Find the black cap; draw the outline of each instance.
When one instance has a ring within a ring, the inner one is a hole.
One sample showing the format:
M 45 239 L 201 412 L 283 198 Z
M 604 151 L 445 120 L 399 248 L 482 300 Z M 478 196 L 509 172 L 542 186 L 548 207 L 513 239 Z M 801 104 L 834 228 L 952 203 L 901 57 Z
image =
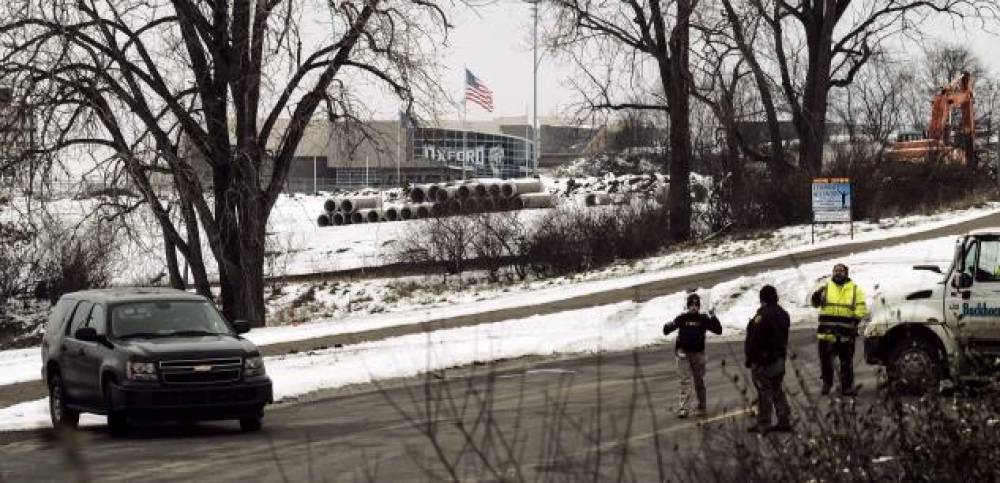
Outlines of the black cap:
M 688 295 L 686 302 L 686 307 L 689 307 L 696 304 L 700 305 L 700 296 L 696 293 L 692 293 Z
M 772 305 L 777 303 L 779 299 L 778 294 L 774 286 L 766 285 L 761 288 L 759 295 L 761 302 Z

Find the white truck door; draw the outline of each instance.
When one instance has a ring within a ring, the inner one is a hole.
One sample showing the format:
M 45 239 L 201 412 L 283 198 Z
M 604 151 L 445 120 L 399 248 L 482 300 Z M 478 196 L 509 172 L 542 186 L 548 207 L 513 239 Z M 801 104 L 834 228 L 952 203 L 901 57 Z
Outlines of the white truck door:
M 1000 354 L 1000 237 L 978 237 L 967 245 L 962 272 L 972 276 L 972 286 L 965 288 L 956 288 L 957 283 L 949 285 L 949 298 L 946 302 L 946 311 L 956 316 L 959 336 L 969 350 L 979 353 Z M 956 273 L 953 277 L 962 276 Z

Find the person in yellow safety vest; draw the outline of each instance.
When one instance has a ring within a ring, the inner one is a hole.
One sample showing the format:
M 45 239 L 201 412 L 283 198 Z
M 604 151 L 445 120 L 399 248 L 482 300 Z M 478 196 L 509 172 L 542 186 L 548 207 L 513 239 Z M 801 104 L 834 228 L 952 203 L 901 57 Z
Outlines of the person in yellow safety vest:
M 864 291 L 848 276 L 848 267 L 840 262 L 834 266 L 832 276 L 828 282 L 813 293 L 811 301 L 813 306 L 820 308 L 818 334 L 818 350 L 821 368 L 822 385 L 821 394 L 829 394 L 833 381 L 833 360 L 835 356 L 840 360 L 839 372 L 841 394 L 845 396 L 853 396 L 856 392 L 854 384 L 853 362 L 859 323 L 868 313 Z

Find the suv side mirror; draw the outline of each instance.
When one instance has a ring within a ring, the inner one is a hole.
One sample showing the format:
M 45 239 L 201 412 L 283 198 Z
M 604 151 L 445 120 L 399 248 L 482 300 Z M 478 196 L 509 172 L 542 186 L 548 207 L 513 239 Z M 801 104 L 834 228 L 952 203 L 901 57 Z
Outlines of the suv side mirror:
M 99 339 L 96 329 L 92 327 L 83 327 L 76 330 L 74 334 L 74 338 L 81 341 L 88 342 L 97 342 Z
M 973 279 L 971 275 L 963 272 L 959 272 L 956 277 L 952 279 L 952 286 L 958 289 L 963 289 L 971 287 L 973 284 Z
M 249 322 L 245 320 L 235 320 L 232 325 L 234 330 L 239 334 L 243 334 L 249 332 L 251 327 Z

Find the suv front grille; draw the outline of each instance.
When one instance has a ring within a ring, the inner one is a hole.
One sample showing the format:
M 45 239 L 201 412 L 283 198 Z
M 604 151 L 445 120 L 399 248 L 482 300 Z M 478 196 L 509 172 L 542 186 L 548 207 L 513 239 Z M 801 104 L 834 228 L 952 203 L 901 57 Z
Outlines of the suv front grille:
M 234 382 L 240 379 L 242 367 L 242 358 L 225 358 L 223 359 L 187 360 L 167 361 L 160 361 L 159 367 L 163 382 L 167 384 L 205 384 L 225 382 Z
M 191 389 L 172 391 L 167 391 L 155 393 L 152 399 L 152 405 L 160 407 L 195 405 L 230 404 L 248 403 L 256 400 L 257 394 L 253 388 L 225 388 L 221 389 Z

